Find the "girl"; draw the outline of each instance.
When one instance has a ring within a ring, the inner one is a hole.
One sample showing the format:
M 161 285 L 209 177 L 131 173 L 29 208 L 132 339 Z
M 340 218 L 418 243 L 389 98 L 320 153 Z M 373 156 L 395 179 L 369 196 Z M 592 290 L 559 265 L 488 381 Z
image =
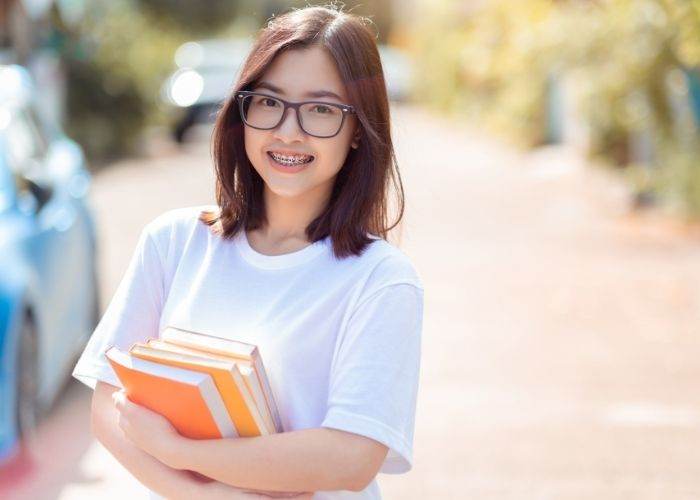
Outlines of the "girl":
M 91 425 L 97 438 L 133 475 L 154 493 L 173 498 L 243 498 L 302 494 L 317 499 L 379 499 L 380 494 L 375 477 L 378 472 L 403 473 L 412 468 L 412 446 L 419 368 L 423 306 L 423 285 L 407 256 L 385 240 L 388 228 L 386 190 L 396 167 L 390 132 L 389 107 L 380 60 L 373 35 L 362 19 L 332 7 L 309 7 L 275 18 L 261 31 L 230 97 L 219 112 L 213 135 L 217 205 L 177 209 L 164 213 L 144 227 L 126 274 L 74 370 L 74 376 L 94 388 Z M 262 437 L 194 441 L 181 437 L 163 417 L 127 400 L 102 353 L 112 344 L 126 350 L 135 342 L 156 336 L 168 325 L 258 344 L 279 409 L 284 432 Z M 403 212 L 403 190 L 398 176 L 400 219 Z

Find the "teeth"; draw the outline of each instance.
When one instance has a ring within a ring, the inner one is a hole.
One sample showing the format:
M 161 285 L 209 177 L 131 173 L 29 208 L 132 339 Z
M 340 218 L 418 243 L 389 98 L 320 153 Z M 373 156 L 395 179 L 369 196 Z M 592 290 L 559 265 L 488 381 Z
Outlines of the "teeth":
M 312 156 L 304 155 L 294 156 L 286 155 L 270 152 L 270 155 L 277 161 L 285 164 L 294 165 L 306 163 L 311 160 Z

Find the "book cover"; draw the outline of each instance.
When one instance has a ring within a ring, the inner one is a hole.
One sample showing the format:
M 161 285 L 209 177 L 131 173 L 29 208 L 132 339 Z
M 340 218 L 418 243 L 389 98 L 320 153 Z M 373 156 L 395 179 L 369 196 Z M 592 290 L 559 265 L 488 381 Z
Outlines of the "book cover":
M 199 354 L 175 352 L 164 346 L 160 348 L 155 347 L 155 343 L 143 344 L 136 343 L 129 351 L 132 356 L 165 365 L 172 366 L 209 374 L 213 380 L 223 400 L 225 406 L 239 436 L 244 437 L 251 437 L 270 434 L 267 427 L 248 389 L 235 361 L 228 359 L 212 359 L 200 351 Z
M 258 410 L 264 421 L 269 435 L 277 432 L 266 402 L 259 380 L 254 370 L 250 361 L 225 355 L 208 352 L 201 350 L 186 347 L 161 340 L 155 339 L 149 339 L 145 344 L 156 349 L 200 356 L 203 355 L 210 359 L 216 359 L 231 362 L 235 362 L 244 381 L 247 389 L 251 395 Z
M 249 360 L 265 397 L 265 401 L 277 432 L 282 432 L 281 421 L 272 391 L 267 377 L 259 350 L 255 345 L 196 332 L 185 330 L 168 325 L 161 334 L 161 340 L 182 346 L 217 354 L 227 355 L 237 359 Z
M 213 439 L 225 437 L 237 437 L 237 433 L 211 376 L 207 374 L 161 364 L 133 357 L 115 347 L 111 347 L 106 351 L 105 355 L 123 386 L 128 397 L 132 401 L 164 416 L 177 430 L 183 436 L 194 439 Z

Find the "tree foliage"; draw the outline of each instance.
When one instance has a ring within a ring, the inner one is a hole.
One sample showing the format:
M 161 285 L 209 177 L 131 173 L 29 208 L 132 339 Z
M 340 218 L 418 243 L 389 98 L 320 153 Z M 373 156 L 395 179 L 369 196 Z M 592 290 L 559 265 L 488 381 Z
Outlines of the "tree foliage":
M 471 8 L 471 3 L 443 0 L 438 8 L 432 8 L 419 23 L 422 75 L 429 75 L 418 88 L 436 106 L 465 113 L 527 145 L 537 145 L 545 139 L 548 83 L 565 76 L 574 80 L 578 89 L 580 110 L 590 130 L 590 154 L 606 157 L 614 164 L 625 166 L 633 163 L 632 139 L 641 135 L 651 137 L 654 154 L 648 161 L 655 167 L 647 185 L 661 194 L 673 193 L 691 213 L 700 205 L 700 169 L 697 153 L 698 125 L 693 119 L 688 75 L 700 75 L 700 0 L 523 0 L 517 1 L 493 0 Z

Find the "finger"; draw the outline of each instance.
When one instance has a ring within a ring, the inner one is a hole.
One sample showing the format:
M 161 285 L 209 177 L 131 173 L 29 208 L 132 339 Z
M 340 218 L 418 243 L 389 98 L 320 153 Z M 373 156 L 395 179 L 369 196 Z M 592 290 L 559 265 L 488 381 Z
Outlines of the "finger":
M 260 493 L 253 490 L 240 489 L 236 489 L 238 493 L 246 498 L 265 498 L 266 496 Z
M 139 416 L 137 415 L 147 413 L 151 411 L 131 401 L 123 390 L 117 393 L 116 400 L 115 404 L 120 411 L 121 412 L 128 415 Z
M 306 499 L 311 499 L 314 493 L 302 492 L 285 492 L 263 491 L 247 491 L 250 493 L 255 493 L 259 494 L 264 497 L 271 498 L 283 498 Z
M 121 412 L 126 409 L 128 403 L 128 399 L 123 391 L 116 391 L 112 394 L 112 398 L 115 405 Z
M 127 420 L 124 416 L 124 415 L 120 413 L 117 421 L 119 428 L 126 434 L 128 426 L 128 424 Z

